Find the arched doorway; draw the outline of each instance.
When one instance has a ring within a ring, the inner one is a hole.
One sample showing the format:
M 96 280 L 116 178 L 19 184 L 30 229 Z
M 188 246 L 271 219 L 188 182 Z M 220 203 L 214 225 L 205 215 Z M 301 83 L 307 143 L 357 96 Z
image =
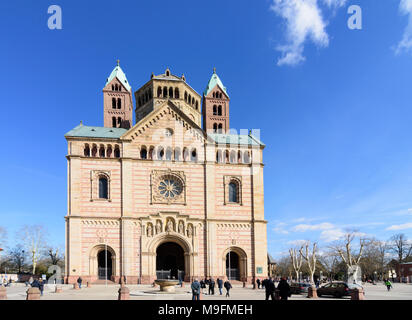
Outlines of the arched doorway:
M 174 242 L 165 242 L 157 247 L 156 254 L 156 275 L 157 279 L 180 279 L 184 280 L 185 276 L 185 264 L 184 251 L 182 247 L 178 244 Z
M 112 275 L 112 255 L 110 251 L 108 250 L 102 250 L 97 253 L 98 268 L 98 278 L 102 280 L 106 280 L 106 279 L 110 280 Z
M 240 280 L 240 261 L 239 256 L 236 252 L 232 251 L 229 251 L 226 256 L 226 276 L 227 276 L 229 280 Z

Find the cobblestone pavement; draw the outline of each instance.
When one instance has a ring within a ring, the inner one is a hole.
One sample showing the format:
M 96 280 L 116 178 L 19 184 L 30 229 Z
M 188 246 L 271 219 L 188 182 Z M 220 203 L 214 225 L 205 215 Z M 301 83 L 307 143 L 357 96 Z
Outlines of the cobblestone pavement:
M 117 300 L 119 285 L 94 285 L 90 288 L 83 288 L 79 290 L 74 290 L 72 285 L 62 285 L 62 293 L 54 293 L 54 285 L 47 285 L 44 290 L 44 294 L 40 300 Z M 153 288 L 149 285 L 128 285 L 131 300 L 191 300 L 191 294 L 189 284 L 185 284 L 184 288 L 176 287 L 176 294 L 166 294 L 160 293 L 158 288 Z M 395 283 L 392 290 L 389 293 L 383 284 L 379 284 L 375 285 L 365 284 L 365 300 L 412 300 L 412 284 L 399 284 Z M 202 295 L 203 300 L 265 300 L 265 292 L 261 289 L 254 290 L 250 287 L 244 288 L 235 286 L 230 292 L 230 298 L 225 298 L 225 291 L 223 288 L 223 295 L 219 295 L 218 289 L 215 290 L 215 295 Z M 28 287 L 23 284 L 14 284 L 10 287 L 7 287 L 7 295 L 9 300 L 25 300 Z M 350 300 L 350 296 L 339 299 L 331 297 L 320 297 L 319 301 L 328 300 L 336 300 L 345 301 Z M 308 300 L 305 295 L 292 295 L 291 300 Z

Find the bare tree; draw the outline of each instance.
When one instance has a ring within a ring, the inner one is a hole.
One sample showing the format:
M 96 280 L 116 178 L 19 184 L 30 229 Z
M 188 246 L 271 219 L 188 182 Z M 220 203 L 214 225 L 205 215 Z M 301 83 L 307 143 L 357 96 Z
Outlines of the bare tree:
M 353 251 L 353 242 L 357 235 L 357 231 L 349 231 L 343 236 L 343 241 L 338 243 L 334 246 L 331 247 L 331 249 L 336 251 L 339 255 L 348 268 L 358 265 L 363 253 L 364 248 L 366 241 L 366 239 L 362 237 L 359 237 L 359 250 L 357 254 Z
M 335 274 L 336 274 L 336 270 L 340 262 L 340 258 L 339 254 L 334 251 L 327 251 L 322 254 L 318 257 L 320 264 L 326 269 L 328 276 L 328 278 L 333 279 Z
M 299 251 L 301 256 L 306 260 L 309 269 L 310 275 L 310 280 L 311 284 L 314 284 L 314 275 L 316 268 L 316 264 L 317 260 L 316 256 L 317 252 L 317 242 L 313 243 L 312 247 L 312 251 L 310 254 L 309 250 L 310 242 L 308 241 L 305 245 L 301 247 Z M 305 250 L 303 253 L 303 248 L 305 248 Z
M 35 274 L 36 266 L 40 256 L 45 243 L 45 231 L 43 227 L 39 225 L 33 226 L 25 226 L 20 230 L 19 235 L 25 246 L 27 251 L 30 255 L 30 259 L 32 264 L 32 274 Z
M 299 251 L 295 248 L 293 248 L 289 249 L 289 252 L 293 268 L 295 272 L 296 276 L 296 281 L 299 281 L 299 273 L 302 267 L 303 259 L 302 255 L 300 253 L 302 246 Z
M 17 269 L 18 273 L 21 273 L 24 266 L 25 264 L 27 251 L 26 253 L 22 245 L 18 244 L 8 252 L 10 262 L 12 263 L 12 267 L 16 269 Z
M 410 243 L 405 235 L 406 234 L 396 234 L 390 238 L 388 245 L 390 251 L 396 254 L 398 258 L 398 262 L 401 263 L 408 259 L 411 255 L 412 251 L 412 243 Z
M 53 265 L 57 265 L 63 258 L 60 253 L 60 251 L 58 247 L 54 248 L 55 247 L 47 247 L 45 251 L 46 255 L 49 257 L 52 264 Z

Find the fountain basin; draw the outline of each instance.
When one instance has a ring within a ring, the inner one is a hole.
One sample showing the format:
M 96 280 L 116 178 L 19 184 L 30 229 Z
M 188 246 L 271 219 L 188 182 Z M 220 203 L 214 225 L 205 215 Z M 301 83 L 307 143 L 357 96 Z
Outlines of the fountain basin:
M 160 286 L 160 291 L 167 292 L 175 292 L 175 286 L 180 282 L 177 280 L 155 280 L 155 283 Z

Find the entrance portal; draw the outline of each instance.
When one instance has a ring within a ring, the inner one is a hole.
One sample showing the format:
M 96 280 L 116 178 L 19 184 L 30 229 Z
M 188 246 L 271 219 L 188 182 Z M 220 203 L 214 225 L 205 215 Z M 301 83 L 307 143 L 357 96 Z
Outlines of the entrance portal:
M 98 278 L 104 280 L 108 279 L 109 280 L 111 279 L 112 273 L 112 255 L 110 251 L 106 250 L 102 250 L 98 253 L 97 257 L 98 263 Z
M 156 273 L 157 279 L 184 279 L 185 272 L 184 255 L 184 251 L 181 246 L 173 242 L 167 242 L 158 246 L 156 253 Z
M 237 253 L 232 251 L 229 251 L 226 256 L 226 274 L 229 280 L 240 280 L 239 260 L 239 257 Z

